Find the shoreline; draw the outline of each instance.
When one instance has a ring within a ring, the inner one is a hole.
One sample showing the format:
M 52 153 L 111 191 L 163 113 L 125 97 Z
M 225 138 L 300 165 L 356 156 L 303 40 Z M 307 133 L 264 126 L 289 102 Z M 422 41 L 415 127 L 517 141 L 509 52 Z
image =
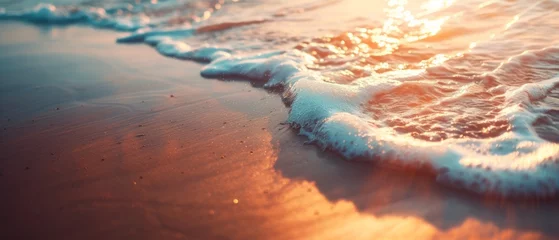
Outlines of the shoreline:
M 2 57 L 2 73 L 17 80 L 18 84 L 3 82 L 2 92 L 17 89 L 17 94 L 2 97 L 2 141 L 0 145 L 4 156 L 1 164 L 0 191 L 10 198 L 1 207 L 13 226 L 6 232 L 22 237 L 98 239 L 102 237 L 110 239 L 134 238 L 223 239 L 271 238 L 276 239 L 332 239 L 348 237 L 367 239 L 403 239 L 410 236 L 421 238 L 550 238 L 559 233 L 552 225 L 559 217 L 559 207 L 539 202 L 520 204 L 475 198 L 439 185 L 419 172 L 394 171 L 368 163 L 347 162 L 328 152 L 322 152 L 283 124 L 288 113 L 279 96 L 245 82 L 204 79 L 199 76 L 199 64 L 163 57 L 147 46 L 115 44 L 113 39 L 118 33 L 78 26 L 40 28 L 18 23 L 2 23 L 9 36 L 25 36 L 29 43 L 13 42 L 0 38 L 0 47 L 11 52 Z M 22 67 L 41 72 L 22 76 Z M 68 38 L 81 34 L 81 41 Z M 46 100 L 40 97 L 48 93 Z

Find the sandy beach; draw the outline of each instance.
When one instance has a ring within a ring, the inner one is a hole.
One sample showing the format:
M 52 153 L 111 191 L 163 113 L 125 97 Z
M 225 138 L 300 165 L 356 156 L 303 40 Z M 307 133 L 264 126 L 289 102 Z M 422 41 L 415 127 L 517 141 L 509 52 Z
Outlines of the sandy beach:
M 278 94 L 254 87 L 248 82 L 200 78 L 200 64 L 163 57 L 148 45 L 140 44 L 122 45 L 114 42 L 121 33 L 78 26 L 51 27 L 9 22 L 0 24 L 0 92 L 1 106 L 0 215 L 4 220 L 0 228 L 0 239 L 552 239 L 558 235 L 559 207 L 556 201 L 505 201 L 486 198 L 451 189 L 435 183 L 432 177 L 416 171 L 394 171 L 370 163 L 350 162 L 308 143 L 285 123 L 289 111 Z

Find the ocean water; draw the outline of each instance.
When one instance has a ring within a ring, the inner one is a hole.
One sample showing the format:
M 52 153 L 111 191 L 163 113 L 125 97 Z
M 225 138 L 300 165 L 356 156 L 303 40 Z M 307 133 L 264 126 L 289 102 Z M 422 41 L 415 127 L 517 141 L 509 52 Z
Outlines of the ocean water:
M 380 164 L 432 172 L 440 183 L 475 193 L 511 197 L 554 197 L 559 191 L 559 46 L 559 0 L 416 0 L 303 0 L 299 1 L 273 0 L 60 0 L 39 2 L 35 0 L 0 0 L 0 19 L 7 21 L 24 21 L 40 25 L 60 25 L 75 24 L 123 32 L 123 37 L 115 40 L 116 44 L 143 43 L 153 46 L 159 53 L 176 59 L 205 62 L 200 74 L 206 78 L 247 79 L 260 86 L 279 92 L 290 109 L 288 123 L 320 148 L 336 152 L 348 160 L 372 161 Z

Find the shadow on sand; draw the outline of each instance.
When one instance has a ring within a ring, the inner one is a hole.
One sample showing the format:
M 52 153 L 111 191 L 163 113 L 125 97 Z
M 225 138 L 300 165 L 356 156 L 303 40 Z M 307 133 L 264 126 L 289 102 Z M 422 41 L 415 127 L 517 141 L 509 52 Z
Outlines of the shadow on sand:
M 342 200 L 351 201 L 360 212 L 371 214 L 378 217 L 391 215 L 396 216 L 413 216 L 423 219 L 439 229 L 445 231 L 461 225 L 468 219 L 473 219 L 483 222 L 493 224 L 501 229 L 514 229 L 538 232 L 550 236 L 559 236 L 559 228 L 554 227 L 559 220 L 559 206 L 558 201 L 511 201 L 490 199 L 445 187 L 435 182 L 433 176 L 420 172 L 389 169 L 372 163 L 345 161 L 332 153 L 323 152 L 314 146 L 307 146 L 319 157 L 302 162 L 293 159 L 292 144 L 304 144 L 305 138 L 296 135 L 295 131 L 288 131 L 292 136 L 288 138 L 277 138 L 273 140 L 278 150 L 278 158 L 274 168 L 287 178 L 314 182 L 319 191 L 331 202 L 336 202 Z M 291 143 L 284 140 L 291 139 Z

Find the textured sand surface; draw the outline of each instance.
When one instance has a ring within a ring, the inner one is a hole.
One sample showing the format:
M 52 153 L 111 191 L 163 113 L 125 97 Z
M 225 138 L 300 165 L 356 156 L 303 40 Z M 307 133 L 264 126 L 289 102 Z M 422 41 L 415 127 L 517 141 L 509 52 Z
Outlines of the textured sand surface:
M 319 151 L 281 122 L 287 118 L 288 110 L 277 95 L 252 86 L 248 83 L 201 79 L 198 64 L 164 58 L 145 45 L 116 46 L 114 33 L 77 27 L 49 28 L 7 23 L 0 25 L 0 97 L 1 101 L 0 182 L 0 215 L 3 220 L 0 233 L 2 239 L 475 239 L 552 239 L 559 231 L 554 227 L 559 219 L 559 206 L 553 202 L 532 202 L 512 203 L 480 198 L 444 188 L 415 172 L 393 171 L 365 163 L 346 162 L 331 154 Z

